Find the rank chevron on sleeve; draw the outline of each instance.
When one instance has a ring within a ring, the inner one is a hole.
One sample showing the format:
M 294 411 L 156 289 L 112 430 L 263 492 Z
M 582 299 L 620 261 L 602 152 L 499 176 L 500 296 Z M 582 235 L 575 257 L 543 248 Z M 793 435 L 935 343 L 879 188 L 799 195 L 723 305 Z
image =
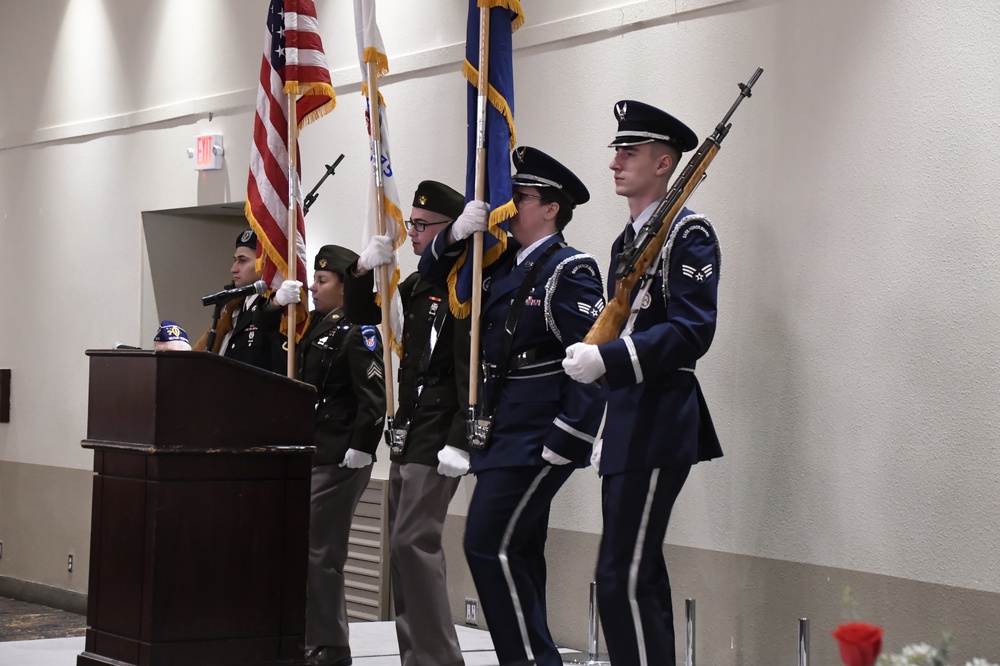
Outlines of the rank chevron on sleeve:
M 682 272 L 684 276 L 692 279 L 699 283 L 703 283 L 712 275 L 713 271 L 712 264 L 707 264 L 700 269 L 687 265 L 682 265 Z

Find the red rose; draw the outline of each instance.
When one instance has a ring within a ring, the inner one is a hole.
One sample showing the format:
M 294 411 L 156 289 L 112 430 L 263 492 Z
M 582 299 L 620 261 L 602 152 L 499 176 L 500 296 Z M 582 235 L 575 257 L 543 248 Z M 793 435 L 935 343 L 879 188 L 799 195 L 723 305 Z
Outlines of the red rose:
M 851 622 L 840 625 L 831 635 L 838 641 L 842 663 L 846 666 L 873 666 L 881 651 L 882 645 L 883 629 L 877 626 L 858 622 Z

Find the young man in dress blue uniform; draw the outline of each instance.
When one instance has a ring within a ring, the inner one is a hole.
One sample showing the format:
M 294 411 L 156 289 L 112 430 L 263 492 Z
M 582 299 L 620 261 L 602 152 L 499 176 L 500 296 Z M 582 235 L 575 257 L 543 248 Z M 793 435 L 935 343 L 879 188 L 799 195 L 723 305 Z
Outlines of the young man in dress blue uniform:
M 663 251 L 630 294 L 631 316 L 616 340 L 597 346 L 580 343 L 568 349 L 564 369 L 575 380 L 589 384 L 604 375 L 609 392 L 606 427 L 592 459 L 603 478 L 603 530 L 596 575 L 599 608 L 610 659 L 617 666 L 675 666 L 675 647 L 671 591 L 662 549 L 671 510 L 693 464 L 723 455 L 694 371 L 697 360 L 707 352 L 715 333 L 720 256 L 718 241 L 710 221 L 685 208 L 670 224 Z M 613 297 L 617 256 L 648 220 L 665 195 L 682 153 L 697 148 L 698 138 L 686 125 L 657 108 L 627 99 L 614 105 L 619 130 L 610 146 L 616 150 L 611 163 L 617 195 L 627 197 L 631 219 L 613 244 L 607 289 Z
M 561 232 L 571 218 L 574 207 L 589 200 L 589 191 L 570 170 L 539 150 L 523 147 L 514 151 L 514 201 L 518 211 L 509 224 L 508 251 L 492 265 L 491 275 L 484 281 L 481 320 L 481 352 L 485 368 L 479 405 L 482 422 L 493 420 L 489 435 L 472 440 L 471 471 L 478 476 L 466 523 L 465 551 L 500 664 L 534 663 L 544 666 L 563 664 L 546 624 L 545 571 L 544 552 L 551 500 L 575 469 L 587 465 L 604 405 L 599 388 L 572 382 L 560 368 L 566 347 L 583 339 L 604 305 L 597 260 L 566 245 Z M 458 242 L 486 226 L 467 224 L 461 218 L 437 236 L 419 264 L 425 278 L 441 283 L 466 245 Z

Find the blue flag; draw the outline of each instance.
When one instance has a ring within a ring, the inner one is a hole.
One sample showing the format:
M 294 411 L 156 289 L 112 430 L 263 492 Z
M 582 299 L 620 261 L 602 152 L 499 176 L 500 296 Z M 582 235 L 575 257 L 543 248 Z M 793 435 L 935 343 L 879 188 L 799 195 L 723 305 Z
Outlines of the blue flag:
M 489 231 L 483 235 L 483 266 L 490 266 L 506 249 L 508 219 L 515 213 L 512 195 L 510 152 L 517 142 L 514 124 L 514 97 L 512 51 L 512 33 L 525 22 L 518 0 L 469 0 L 466 54 L 463 73 L 469 83 L 467 99 L 468 119 L 468 145 L 466 195 L 467 202 L 475 198 L 478 109 L 480 9 L 479 4 L 490 7 L 488 98 L 486 117 L 486 188 L 485 199 L 490 205 Z M 470 237 L 467 248 L 456 264 L 449 278 L 450 306 L 457 317 L 467 317 L 471 310 L 472 280 L 472 241 Z

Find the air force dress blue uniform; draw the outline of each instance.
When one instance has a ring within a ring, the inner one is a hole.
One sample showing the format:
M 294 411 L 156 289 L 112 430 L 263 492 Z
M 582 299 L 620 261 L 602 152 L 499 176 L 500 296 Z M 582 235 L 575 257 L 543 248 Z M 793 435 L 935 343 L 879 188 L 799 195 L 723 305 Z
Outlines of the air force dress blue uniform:
M 659 260 L 634 288 L 630 298 L 633 313 L 618 339 L 598 346 L 607 371 L 608 405 L 600 464 L 604 525 L 596 574 L 599 608 L 611 661 L 617 666 L 672 666 L 676 663 L 671 592 L 662 550 L 670 512 L 693 464 L 723 455 L 695 371 L 697 361 L 707 352 L 715 332 L 721 254 L 715 232 L 709 220 L 684 209 L 671 224 Z M 686 126 L 662 111 L 634 101 L 616 104 L 619 132 L 613 147 L 659 140 L 685 151 L 697 147 L 697 138 Z M 614 295 L 616 256 L 653 213 L 658 201 L 630 223 L 614 243 L 608 281 L 609 298 Z
M 486 448 L 471 450 L 471 471 L 478 476 L 466 523 L 465 552 L 489 626 L 500 664 L 535 663 L 544 666 L 563 664 L 547 627 L 545 590 L 546 568 L 544 557 L 550 502 L 574 470 L 587 465 L 603 411 L 603 396 L 598 387 L 576 383 L 565 375 L 561 365 L 567 346 L 582 340 L 603 308 L 603 289 L 596 260 L 566 245 L 560 232 L 530 246 L 515 260 L 516 242 L 508 238 L 509 247 L 485 281 L 481 319 L 481 347 L 485 381 L 481 385 L 480 404 L 495 406 L 493 425 Z M 542 152 L 528 148 L 515 150 L 515 185 L 537 186 L 542 194 L 559 188 L 563 206 L 586 202 L 590 195 L 574 175 Z M 421 260 L 421 273 L 440 283 L 465 247 L 464 242 L 445 247 L 448 234 L 440 232 Z M 516 298 L 524 298 L 512 339 L 507 343 L 505 328 Z M 570 462 L 555 466 L 542 457 L 546 448 Z M 507 361 L 506 378 L 496 375 Z M 521 288 L 530 279 L 530 291 Z

